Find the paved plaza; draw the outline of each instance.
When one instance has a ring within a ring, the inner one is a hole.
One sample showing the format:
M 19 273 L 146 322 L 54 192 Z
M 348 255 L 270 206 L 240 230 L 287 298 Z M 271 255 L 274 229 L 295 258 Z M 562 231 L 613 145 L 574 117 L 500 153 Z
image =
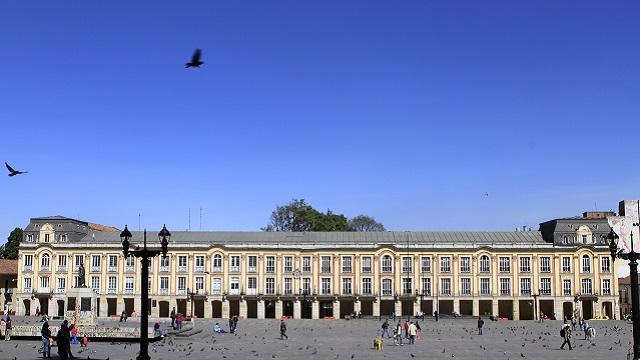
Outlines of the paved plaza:
M 372 349 L 372 341 L 380 329 L 381 321 L 368 319 L 354 320 L 287 320 L 289 340 L 279 340 L 279 320 L 240 320 L 236 334 L 213 335 L 211 330 L 215 320 L 196 320 L 194 329 L 185 332 L 184 336 L 168 335 L 164 340 L 150 345 L 151 359 L 380 359 L 384 358 L 475 359 L 625 359 L 631 345 L 631 325 L 622 321 L 590 321 L 597 332 L 596 344 L 592 346 L 580 330 L 574 333 L 574 351 L 558 350 L 563 340 L 558 336 L 562 321 L 547 321 L 541 324 L 533 321 L 486 321 L 483 336 L 477 335 L 476 320 L 469 318 L 420 321 L 422 329 L 421 337 L 414 345 L 394 346 L 392 339 L 384 339 L 384 348 L 380 353 Z M 137 343 L 92 342 L 89 349 L 81 352 L 79 345 L 73 345 L 72 351 L 78 359 L 135 359 L 139 347 Z M 40 341 L 13 340 L 9 342 L 0 341 L 0 359 L 37 359 Z M 38 324 L 37 318 L 16 318 L 18 324 L 30 323 Z M 129 321 L 125 326 L 135 326 L 135 321 Z M 118 322 L 106 322 L 114 326 L 120 326 Z M 226 320 L 219 323 L 226 329 Z M 169 326 L 169 322 L 163 322 L 163 326 Z

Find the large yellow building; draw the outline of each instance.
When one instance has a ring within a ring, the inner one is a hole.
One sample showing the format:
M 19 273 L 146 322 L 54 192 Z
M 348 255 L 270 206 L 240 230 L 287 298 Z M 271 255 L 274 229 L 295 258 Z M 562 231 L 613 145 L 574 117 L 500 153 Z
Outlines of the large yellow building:
M 155 257 L 151 263 L 149 288 L 150 314 L 157 317 L 167 317 L 172 308 L 187 315 L 209 318 L 235 315 L 252 318 L 278 318 L 282 316 L 301 318 L 342 317 L 353 312 L 361 312 L 363 316 L 407 315 L 422 311 L 430 315 L 437 310 L 440 314 L 491 315 L 512 319 L 535 319 L 541 311 L 547 316 L 561 318 L 576 313 L 587 318 L 606 316 L 613 318 L 618 312 L 616 272 L 604 237 L 610 230 L 606 217 L 613 213 L 586 213 L 580 217 L 557 219 L 541 224 L 539 231 L 489 232 L 322 232 L 300 233 L 260 232 L 172 232 L 167 258 Z M 18 288 L 16 306 L 17 314 L 33 314 L 37 309 L 54 316 L 63 314 L 66 306 L 66 290 L 78 284 L 78 269 L 83 264 L 87 286 L 93 288 L 99 298 L 97 312 L 102 317 L 119 315 L 123 310 L 130 314 L 140 310 L 140 263 L 133 258 L 123 258 L 118 230 L 64 217 L 32 218 L 24 233 L 24 240 L 20 247 Z M 142 233 L 135 232 L 132 244 L 142 243 Z M 149 242 L 158 248 L 159 242 L 152 233 Z

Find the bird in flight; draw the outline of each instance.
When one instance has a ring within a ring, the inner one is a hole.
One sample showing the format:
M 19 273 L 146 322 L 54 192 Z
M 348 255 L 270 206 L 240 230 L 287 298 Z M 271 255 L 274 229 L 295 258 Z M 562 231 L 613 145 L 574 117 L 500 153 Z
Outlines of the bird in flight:
M 9 164 L 5 162 L 5 165 L 9 172 L 8 176 L 12 177 L 20 174 L 24 174 L 28 172 L 26 172 L 18 171 L 12 168 Z
M 187 63 L 186 64 L 185 66 L 186 68 L 193 67 L 199 68 L 204 62 L 203 62 L 200 60 L 201 56 L 201 50 L 197 48 L 192 56 L 191 61 Z

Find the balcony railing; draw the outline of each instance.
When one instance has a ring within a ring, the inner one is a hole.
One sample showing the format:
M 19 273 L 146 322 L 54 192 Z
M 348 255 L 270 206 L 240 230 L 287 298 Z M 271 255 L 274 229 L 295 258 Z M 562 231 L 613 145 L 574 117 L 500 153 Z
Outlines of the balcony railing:
M 372 271 L 371 267 L 363 267 L 361 271 L 363 273 L 371 273 Z
M 321 267 L 321 273 L 330 273 L 331 271 L 331 267 Z
M 212 294 L 216 295 L 220 295 L 221 293 L 221 289 L 213 289 L 212 292 Z
M 66 291 L 66 289 L 64 288 L 59 288 L 54 291 L 58 294 L 64 294 Z
M 50 291 L 51 291 L 49 287 L 41 287 L 38 289 L 38 293 L 45 294 L 50 293 Z
M 117 266 L 108 266 L 108 272 L 117 272 L 118 270 Z
M 230 272 L 240 272 L 240 267 L 238 266 L 231 266 L 230 268 Z
M 249 266 L 247 271 L 251 273 L 253 273 L 257 272 L 257 267 L 255 266 Z
M 169 266 L 160 266 L 160 272 L 169 272 Z
M 500 296 L 511 296 L 511 294 L 510 290 L 508 291 L 504 290 L 506 291 L 501 291 L 500 294 Z
M 176 294 L 181 295 L 186 295 L 187 293 L 186 289 L 178 289 L 176 292 Z
M 177 272 L 187 272 L 187 266 L 178 266 L 177 268 Z
M 135 266 L 125 266 L 125 272 L 135 272 Z
M 58 265 L 57 268 L 57 272 L 67 272 L 67 266 L 65 265 Z
M 256 295 L 257 293 L 257 289 L 256 289 L 251 288 L 247 289 L 247 295 Z
M 134 289 L 130 288 L 125 288 L 124 293 L 127 294 L 132 294 L 134 293 Z
M 107 294 L 116 294 L 116 289 L 113 289 L 111 288 L 107 290 Z
M 449 290 L 442 290 L 440 293 L 441 296 L 451 296 L 451 291 Z
M 162 295 L 168 295 L 169 293 L 169 289 L 165 288 L 161 288 L 160 290 L 159 288 L 159 294 Z
M 541 289 L 539 293 L 541 295 L 551 295 L 551 290 L 549 289 L 550 290 L 545 290 Z
M 24 293 L 30 293 L 32 292 L 32 288 L 30 287 L 28 288 L 24 288 Z
M 229 294 L 232 295 L 236 295 L 240 294 L 240 293 L 239 289 L 230 289 Z
M 99 266 L 92 266 L 91 268 L 91 272 L 99 272 L 101 271 L 101 267 Z
M 50 266 L 48 265 L 44 265 L 40 266 L 40 271 L 47 272 L 51 271 L 50 270 Z
M 218 273 L 222 272 L 222 267 L 220 266 L 213 266 L 212 268 L 212 272 Z
M 201 295 L 206 295 L 206 293 L 205 289 L 196 289 L 196 294 Z
M 197 273 L 203 273 L 204 271 L 204 266 L 194 266 L 194 272 Z

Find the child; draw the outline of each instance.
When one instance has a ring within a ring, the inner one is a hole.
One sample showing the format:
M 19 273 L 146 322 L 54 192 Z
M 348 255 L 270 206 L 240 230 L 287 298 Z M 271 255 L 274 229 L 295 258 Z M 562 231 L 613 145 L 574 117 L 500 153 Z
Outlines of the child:
M 73 329 L 71 331 L 71 344 L 78 344 L 77 336 L 78 334 L 78 329 L 77 327 L 73 327 Z
M 383 341 L 381 336 L 379 334 L 374 341 L 374 348 L 378 351 L 382 351 L 383 347 Z
M 83 334 L 83 336 L 81 340 L 81 347 L 85 347 L 86 348 L 88 344 L 88 339 L 86 335 L 87 334 Z

